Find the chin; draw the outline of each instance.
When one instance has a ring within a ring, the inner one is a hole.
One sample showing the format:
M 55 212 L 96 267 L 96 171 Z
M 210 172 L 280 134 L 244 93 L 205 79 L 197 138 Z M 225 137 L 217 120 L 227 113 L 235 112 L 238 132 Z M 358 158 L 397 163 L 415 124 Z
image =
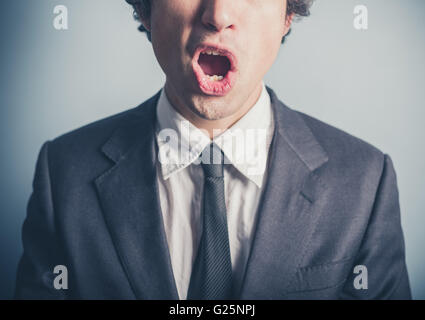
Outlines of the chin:
M 226 104 L 214 102 L 212 101 L 204 101 L 204 102 L 195 106 L 191 108 L 193 112 L 203 119 L 208 120 L 219 120 L 225 118 L 231 114 L 228 109 L 226 105 Z

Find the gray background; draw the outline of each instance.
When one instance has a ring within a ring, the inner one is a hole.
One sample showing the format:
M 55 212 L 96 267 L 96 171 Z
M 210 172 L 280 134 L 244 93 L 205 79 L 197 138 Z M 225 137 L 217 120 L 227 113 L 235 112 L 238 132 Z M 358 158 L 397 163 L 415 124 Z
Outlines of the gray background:
M 136 29 L 129 6 L 122 0 L 15 0 L 0 2 L 1 57 L 0 102 L 0 298 L 6 299 L 12 296 L 17 263 L 22 250 L 20 237 L 21 225 L 25 216 L 37 154 L 44 141 L 93 121 L 135 106 L 158 91 L 164 80 L 164 75 L 157 64 L 149 42 Z M 407 248 L 407 261 L 414 298 L 425 299 L 425 229 L 425 184 L 424 137 L 425 67 L 424 62 L 425 0 L 317 0 L 312 10 L 312 16 L 294 25 L 293 32 L 283 47 L 275 64 L 265 80 L 278 94 L 280 98 L 292 107 L 307 113 L 365 140 L 391 155 L 397 172 L 404 230 Z M 353 7 L 358 4 L 365 4 L 369 10 L 369 31 L 356 31 L 353 26 Z M 69 12 L 69 31 L 58 31 L 53 28 L 53 7 L 59 4 L 67 5 Z

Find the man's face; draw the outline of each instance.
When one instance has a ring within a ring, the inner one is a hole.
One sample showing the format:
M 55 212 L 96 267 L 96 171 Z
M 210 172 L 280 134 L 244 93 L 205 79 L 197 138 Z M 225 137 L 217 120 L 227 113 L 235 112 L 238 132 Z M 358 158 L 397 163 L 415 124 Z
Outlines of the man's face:
M 144 23 L 151 32 L 153 49 L 160 64 L 166 75 L 166 91 L 173 104 L 187 108 L 201 118 L 212 120 L 222 119 L 236 114 L 248 105 L 252 106 L 260 96 L 262 79 L 273 63 L 280 47 L 282 38 L 290 28 L 290 21 L 286 17 L 286 0 L 153 0 L 150 19 Z

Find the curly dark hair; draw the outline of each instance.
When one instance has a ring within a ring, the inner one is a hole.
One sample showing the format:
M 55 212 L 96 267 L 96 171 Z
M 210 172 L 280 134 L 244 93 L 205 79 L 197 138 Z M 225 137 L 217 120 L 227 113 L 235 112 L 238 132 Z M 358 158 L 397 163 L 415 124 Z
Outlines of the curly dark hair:
M 306 17 L 310 15 L 310 8 L 314 0 L 287 0 L 287 15 L 294 14 L 298 17 Z M 134 12 L 134 18 L 138 21 L 140 21 L 139 17 L 136 11 L 136 6 L 138 7 L 138 11 L 143 13 L 144 16 L 149 17 L 151 8 L 150 0 L 126 0 L 126 2 L 133 6 Z M 143 25 L 140 25 L 138 29 L 142 32 L 146 32 L 148 38 L 151 42 L 151 35 L 149 31 L 145 29 Z M 288 33 L 281 39 L 283 44 L 286 38 L 290 34 L 291 28 Z

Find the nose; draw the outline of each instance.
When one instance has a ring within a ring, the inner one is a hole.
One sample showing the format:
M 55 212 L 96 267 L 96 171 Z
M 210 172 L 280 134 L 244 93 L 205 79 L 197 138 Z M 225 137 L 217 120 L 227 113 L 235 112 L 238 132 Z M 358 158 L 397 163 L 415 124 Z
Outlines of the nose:
M 234 29 L 234 15 L 232 7 L 232 3 L 235 0 L 205 0 L 204 3 L 202 15 L 202 22 L 204 26 L 208 29 L 216 32 L 220 32 L 226 29 Z

